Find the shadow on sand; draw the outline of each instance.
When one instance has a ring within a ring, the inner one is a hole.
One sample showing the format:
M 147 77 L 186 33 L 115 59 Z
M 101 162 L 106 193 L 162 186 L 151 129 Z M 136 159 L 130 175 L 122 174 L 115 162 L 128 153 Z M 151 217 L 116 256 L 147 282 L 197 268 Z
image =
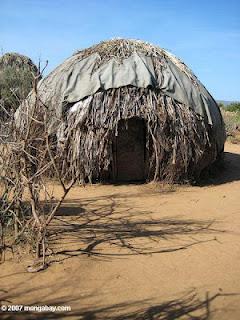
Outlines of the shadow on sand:
M 124 195 L 118 194 L 109 196 L 97 197 L 89 199 L 82 199 L 81 202 L 66 201 L 60 211 L 49 231 L 48 239 L 50 248 L 52 252 L 66 258 L 83 254 L 105 258 L 118 258 L 131 255 L 165 253 L 188 249 L 190 247 L 202 243 L 216 240 L 216 234 L 224 231 L 216 229 L 214 221 L 203 220 L 185 219 L 178 217 L 165 218 L 157 219 L 152 217 L 152 212 L 138 211 L 130 206 Z M 53 258 L 50 263 L 54 262 Z
M 228 152 L 224 152 L 223 160 L 222 160 L 218 163 L 212 167 L 208 173 L 208 177 L 206 178 L 201 179 L 200 183 L 198 185 L 202 186 L 211 185 L 219 185 L 236 181 L 240 181 L 240 155 L 238 154 Z
M 50 233 L 50 245 L 61 241 L 63 245 L 62 249 L 52 250 L 56 253 L 60 253 L 68 257 L 83 254 L 106 257 L 118 257 L 126 255 L 141 254 L 163 253 L 186 249 L 201 242 L 215 240 L 215 236 L 208 240 L 204 237 L 196 238 L 197 235 L 212 234 L 220 231 L 215 228 L 216 222 L 212 221 L 207 221 L 184 219 L 180 217 L 175 217 L 157 219 L 153 219 L 151 211 L 139 212 L 135 206 L 128 205 L 132 198 L 140 195 L 131 193 L 129 194 L 116 194 L 108 196 L 97 197 L 90 199 L 83 199 L 80 201 L 66 201 L 63 206 L 59 211 L 57 218 L 57 222 L 52 226 Z M 225 151 L 223 164 L 217 168 L 215 173 L 200 185 L 205 186 L 210 184 L 217 185 L 240 180 L 240 155 Z M 112 250 L 112 252 L 103 250 L 104 245 L 126 250 Z M 75 247 L 71 250 L 71 243 Z M 78 243 L 80 248 L 75 248 Z
M 12 320 L 33 319 L 37 320 L 58 319 L 65 319 L 98 320 L 174 320 L 178 319 L 193 320 L 210 320 L 210 318 L 217 310 L 214 306 L 215 300 L 224 297 L 229 297 L 239 295 L 235 293 L 227 293 L 225 294 L 221 292 L 211 295 L 207 292 L 204 298 L 200 299 L 196 291 L 192 290 L 184 294 L 179 298 L 159 303 L 153 304 L 152 301 L 147 300 L 110 305 L 99 307 L 89 305 L 85 307 L 81 297 L 73 299 L 55 300 L 48 300 L 47 305 L 50 306 L 71 306 L 74 302 L 78 302 L 79 307 L 74 310 L 68 311 L 57 311 L 53 312 L 49 310 L 40 312 L 33 311 L 13 313 L 15 312 L 0 312 L 1 319 L 6 320 Z M 11 305 L 11 298 L 6 291 L 2 295 L 0 291 L 0 305 Z M 40 307 L 46 305 L 41 301 L 36 301 L 30 305 Z M 225 311 L 222 307 L 221 312 Z

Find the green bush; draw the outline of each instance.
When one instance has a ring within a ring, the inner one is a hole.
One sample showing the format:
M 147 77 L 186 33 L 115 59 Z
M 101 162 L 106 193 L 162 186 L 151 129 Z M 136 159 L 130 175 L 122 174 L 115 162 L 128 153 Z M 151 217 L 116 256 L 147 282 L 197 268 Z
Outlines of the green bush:
M 33 86 L 33 81 L 38 72 L 37 68 L 30 59 L 24 56 L 14 53 L 7 53 L 0 58 L 0 101 L 2 106 L 9 112 L 14 112 L 17 108 L 22 100 L 26 98 Z M 0 112 L 3 116 L 3 108 Z
M 0 96 L 4 103 L 4 107 L 8 110 L 11 108 L 16 109 L 19 104 L 19 102 L 23 100 L 28 94 L 32 87 L 33 80 L 33 76 L 28 70 L 16 71 L 14 67 L 9 66 L 1 73 L 0 82 Z
M 230 112 L 239 112 L 240 114 L 240 103 L 232 103 L 226 107 L 226 110 Z

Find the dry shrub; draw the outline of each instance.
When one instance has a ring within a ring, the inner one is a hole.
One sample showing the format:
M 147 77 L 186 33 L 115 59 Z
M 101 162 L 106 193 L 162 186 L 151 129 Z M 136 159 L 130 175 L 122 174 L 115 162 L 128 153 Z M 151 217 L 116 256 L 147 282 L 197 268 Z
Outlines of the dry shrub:
M 221 108 L 221 111 L 225 125 L 227 135 L 230 141 L 234 143 L 240 143 L 240 114 L 239 112 L 235 112 L 227 111 Z
M 28 100 L 25 100 L 26 109 L 21 109 L 21 115 L 25 120 L 24 126 L 18 127 L 14 117 L 8 118 L 8 135 L 0 135 L 1 152 L 0 157 L 0 255 L 0 259 L 4 254 L 6 248 L 13 248 L 15 244 L 24 243 L 31 244 L 37 258 L 41 258 L 37 265 L 32 266 L 29 271 L 38 271 L 46 268 L 45 253 L 47 249 L 46 243 L 46 239 L 48 235 L 48 228 L 50 224 L 65 198 L 68 193 L 76 181 L 78 177 L 69 178 L 69 172 L 65 171 L 64 173 L 59 169 L 60 156 L 62 160 L 64 156 L 56 152 L 56 140 L 48 130 L 47 120 L 50 115 L 47 106 L 43 106 L 39 98 L 37 87 L 38 78 L 34 78 L 34 85 L 31 102 L 34 102 L 29 109 Z M 57 200 L 48 188 L 48 176 L 51 171 L 57 179 L 62 187 L 62 195 Z M 40 200 L 40 193 L 42 197 Z

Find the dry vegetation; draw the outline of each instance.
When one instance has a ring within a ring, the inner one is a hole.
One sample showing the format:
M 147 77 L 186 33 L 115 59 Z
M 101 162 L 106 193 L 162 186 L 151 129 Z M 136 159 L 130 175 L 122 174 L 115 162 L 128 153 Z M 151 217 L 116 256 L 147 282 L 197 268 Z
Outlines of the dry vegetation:
M 29 271 L 37 271 L 46 267 L 45 260 L 45 253 L 46 249 L 45 242 L 47 235 L 49 225 L 67 194 L 76 181 L 76 179 L 67 180 L 60 173 L 57 163 L 57 156 L 52 154 L 52 150 L 54 146 L 50 141 L 49 136 L 38 126 L 38 131 L 35 125 L 37 120 L 38 123 L 43 120 L 35 119 L 30 121 L 30 124 L 26 131 L 17 134 L 17 138 L 11 143 L 10 150 L 8 147 L 6 152 L 2 153 L 1 170 L 2 168 L 1 183 L 1 189 L 2 197 L 0 205 L 1 207 L 1 247 L 2 253 L 6 248 L 11 248 L 20 241 L 22 243 L 28 243 L 36 253 L 36 258 L 42 257 L 37 266 L 33 266 Z M 49 191 L 46 176 L 46 172 L 50 170 L 57 176 L 62 189 L 62 193 L 59 199 L 55 199 L 54 195 Z M 35 115 L 31 114 L 31 120 Z M 40 192 L 43 198 L 40 200 Z
M 220 105 L 220 109 L 222 114 L 225 125 L 227 136 L 229 140 L 233 143 L 240 143 L 240 104 L 238 103 L 234 103 L 227 107 L 222 106 L 224 105 Z
M 21 243 L 30 244 L 32 249 L 35 253 L 37 258 L 43 257 L 37 264 L 29 268 L 29 271 L 37 271 L 45 268 L 46 236 L 47 238 L 48 227 L 69 191 L 76 181 L 78 176 L 71 179 L 68 171 L 62 172 L 59 163 L 60 153 L 56 153 L 56 139 L 48 132 L 47 120 L 49 116 L 49 111 L 47 107 L 42 105 L 38 95 L 37 84 L 40 76 L 40 72 L 37 76 L 32 75 L 32 80 L 33 90 L 31 96 L 31 108 L 27 108 L 21 111 L 25 122 L 24 127 L 18 127 L 12 112 L 7 114 L 7 119 L 8 133 L 0 136 L 1 141 L 0 168 L 1 172 L 0 179 L 1 186 L 0 217 L 0 248 L 1 260 L 4 260 L 4 253 L 7 248 L 13 249 L 16 244 Z M 47 175 L 53 175 L 57 178 L 62 188 L 62 193 L 57 200 L 54 196 L 48 188 L 47 179 Z M 3 128 L 6 124 L 6 117 L 2 116 L 0 121 Z M 28 98 L 24 104 L 28 106 Z M 5 112 L 5 107 L 1 109 Z M 40 200 L 40 193 L 42 197 Z

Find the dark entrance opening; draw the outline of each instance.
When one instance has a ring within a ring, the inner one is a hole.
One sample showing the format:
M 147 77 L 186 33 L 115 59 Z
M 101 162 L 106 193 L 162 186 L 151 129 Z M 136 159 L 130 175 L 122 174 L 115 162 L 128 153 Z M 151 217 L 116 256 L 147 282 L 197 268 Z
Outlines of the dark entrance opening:
M 115 181 L 124 181 L 128 182 L 133 181 L 141 181 L 145 180 L 146 176 L 145 172 L 146 154 L 146 131 L 145 124 L 144 120 L 137 118 L 131 118 L 127 120 L 120 120 L 118 124 L 118 135 L 115 139 L 113 144 L 114 160 L 114 168 L 113 173 Z

